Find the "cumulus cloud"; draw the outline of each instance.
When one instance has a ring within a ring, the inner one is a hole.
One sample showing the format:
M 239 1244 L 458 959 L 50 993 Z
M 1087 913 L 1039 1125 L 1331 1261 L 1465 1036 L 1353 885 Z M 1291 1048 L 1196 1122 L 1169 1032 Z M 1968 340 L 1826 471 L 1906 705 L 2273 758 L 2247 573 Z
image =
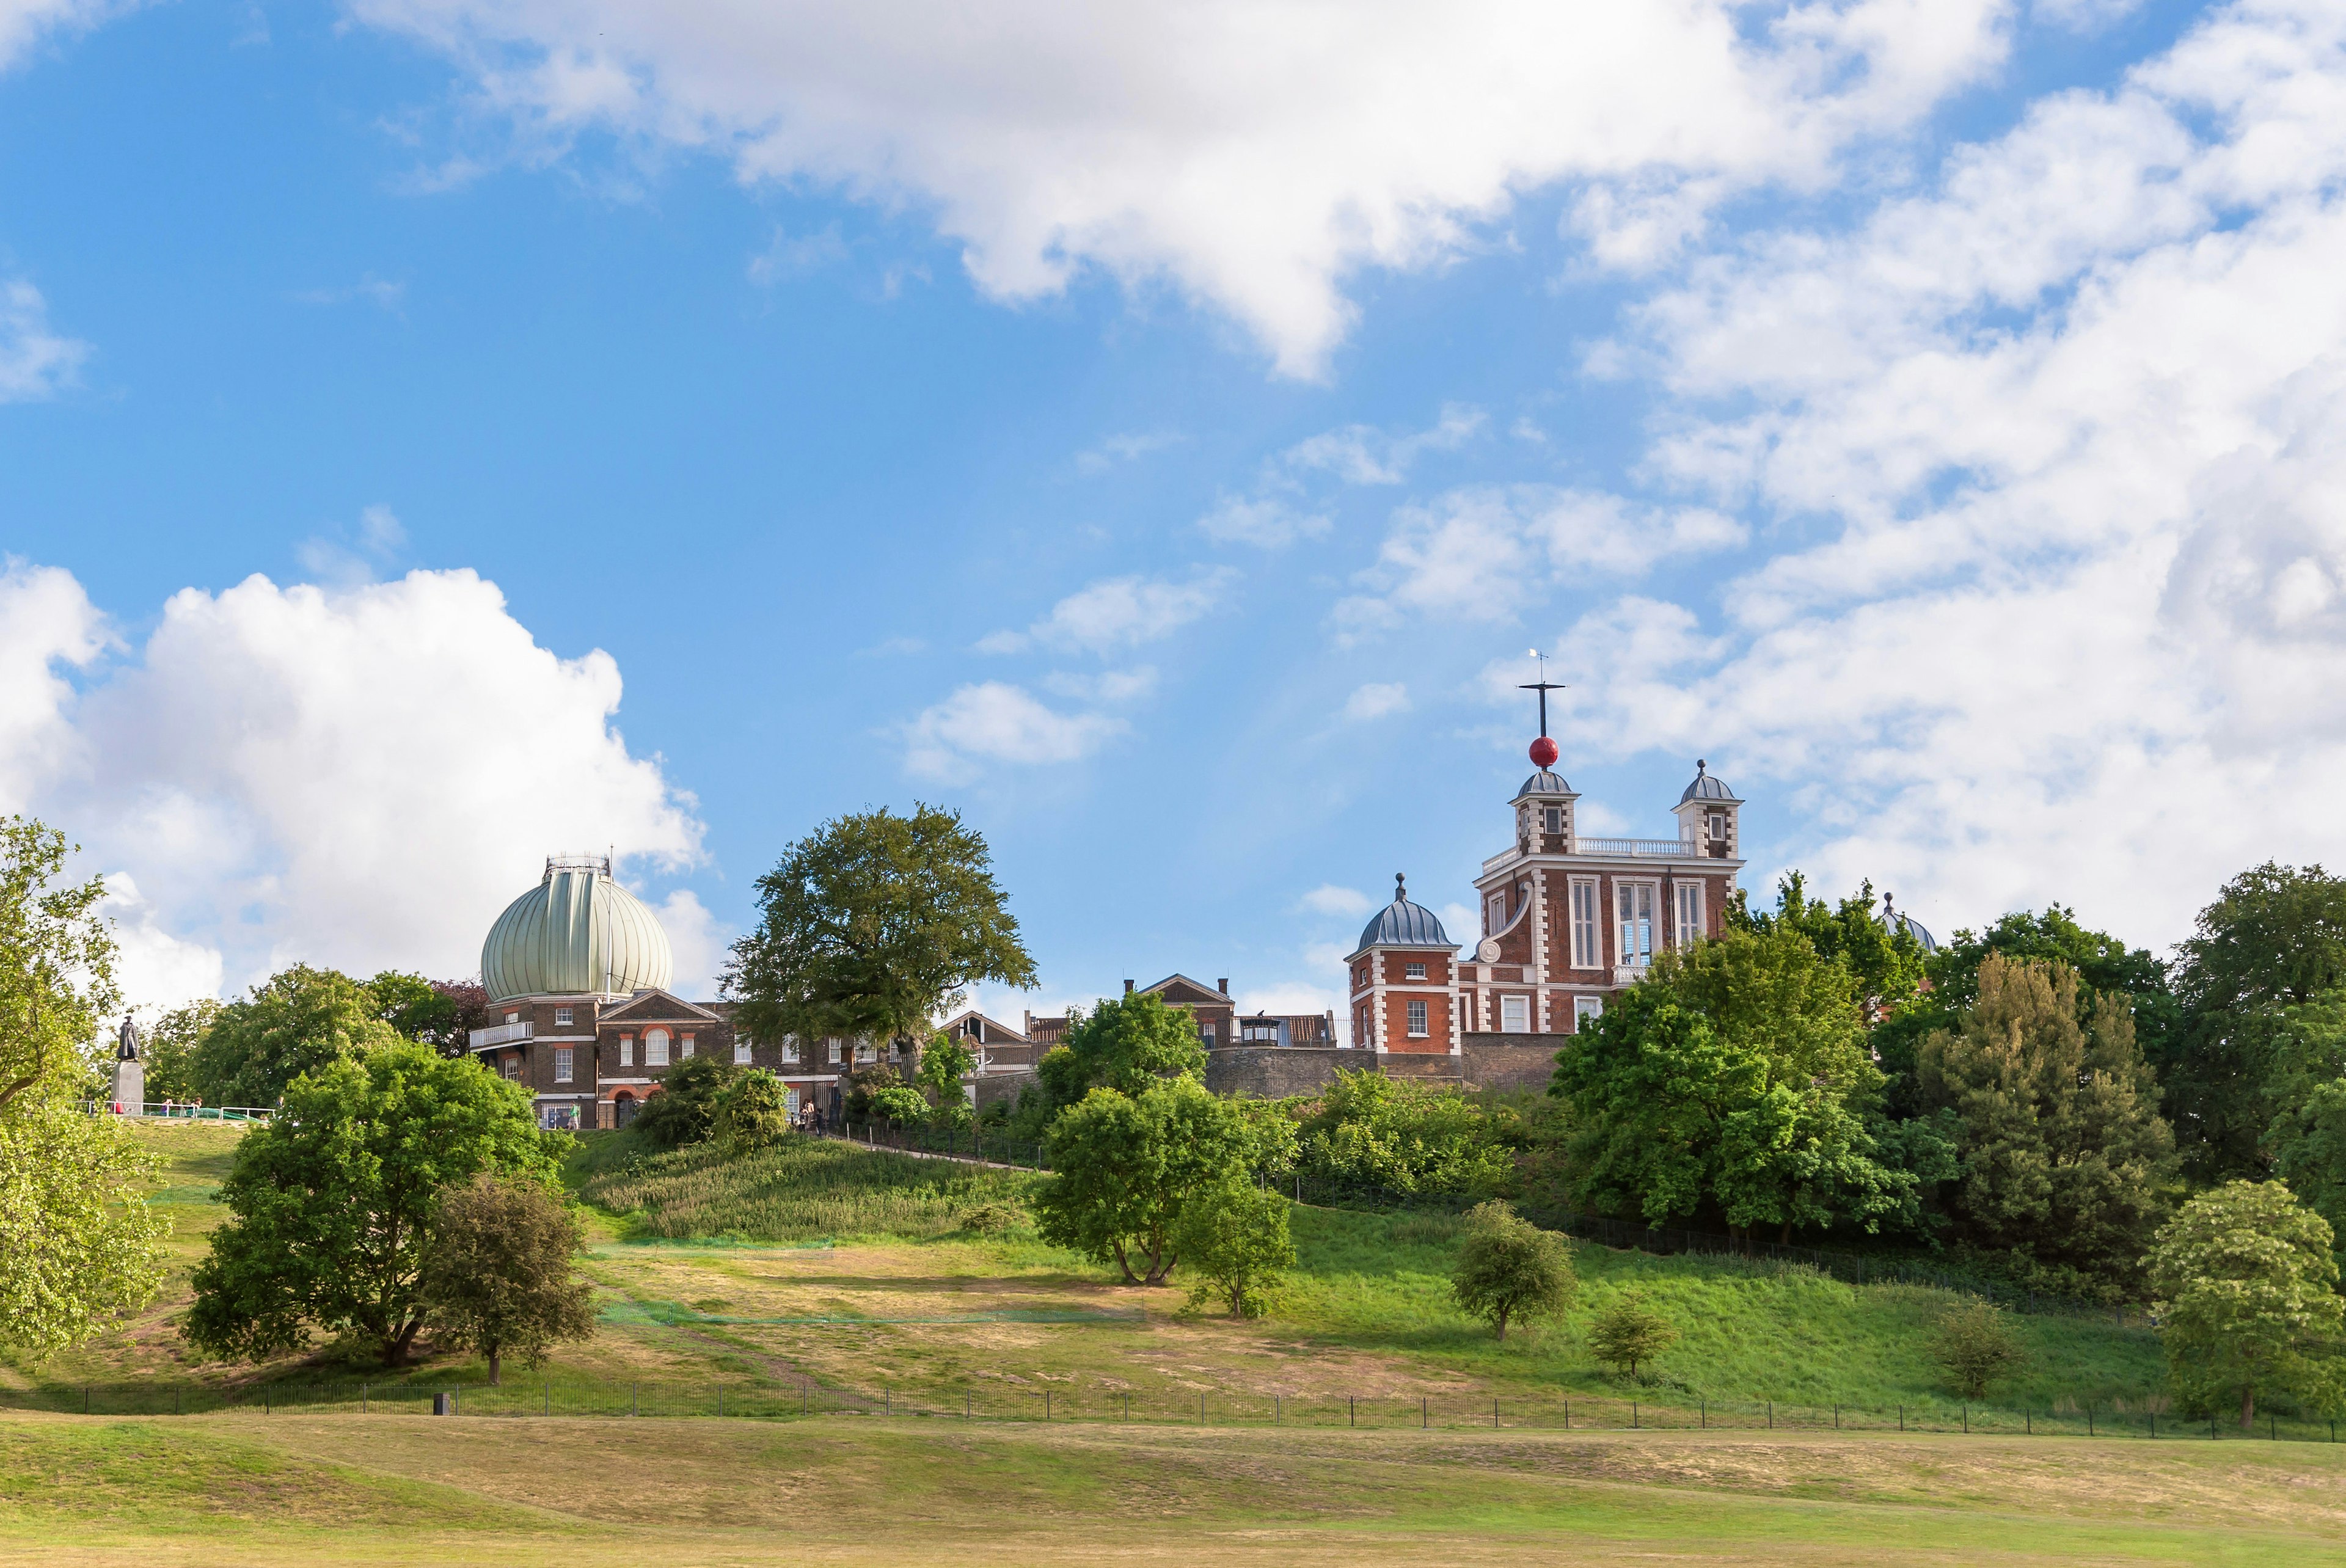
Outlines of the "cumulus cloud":
M 0 280 L 0 402 L 38 401 L 52 396 L 73 381 L 88 351 L 88 345 L 56 332 L 50 325 L 45 300 L 37 289 L 23 280 Z
M 85 844 L 92 865 L 118 875 L 127 951 L 144 987 L 198 983 L 215 972 L 234 988 L 298 960 L 365 972 L 389 965 L 453 975 L 474 971 L 481 936 L 505 903 L 536 881 L 546 852 L 606 845 L 637 864 L 680 870 L 699 857 L 693 799 L 669 783 L 657 760 L 633 756 L 613 722 L 622 691 L 617 666 L 600 651 L 565 660 L 542 647 L 507 614 L 499 590 L 469 572 L 415 572 L 398 581 L 342 589 L 279 585 L 259 575 L 218 595 L 189 588 L 171 596 L 147 642 L 117 666 L 98 667 L 104 627 L 70 576 L 52 569 L 15 567 L 0 583 L 0 663 L 32 678 L 0 682 L 0 721 L 12 728 L 0 808 L 37 811 Z
M 1525 191 L 1566 179 L 1635 189 L 1643 212 L 1683 186 L 1699 208 L 1764 181 L 1821 182 L 1844 148 L 1906 127 L 2002 59 L 2009 0 L 1809 0 L 1759 24 L 1729 0 L 1655 5 L 1473 0 L 1462 5 L 1232 0 L 1180 7 L 1010 3 L 973 10 L 932 0 L 846 8 L 798 0 L 753 7 L 697 0 L 646 7 L 610 0 L 352 0 L 356 16 L 440 49 L 470 80 L 474 108 L 514 126 L 538 158 L 593 128 L 725 156 L 746 180 L 816 183 L 931 217 L 983 290 L 1008 301 L 1053 294 L 1086 268 L 1144 287 L 1163 283 L 1246 324 L 1287 374 L 1318 375 L 1354 315 L 1342 283 L 1358 270 L 1433 268 L 1473 247 Z M 1671 229 L 1691 233 L 1699 215 L 1679 212 Z
M 1350 721 L 1366 721 L 1407 710 L 1410 705 L 1406 686 L 1402 683 L 1366 683 L 1356 688 L 1344 704 L 1343 718 Z
M 658 906 L 658 918 L 669 941 L 675 966 L 672 983 L 679 994 L 688 998 L 706 998 L 717 995 L 717 977 L 727 961 L 729 945 L 739 933 L 718 921 L 690 889 L 678 889 L 670 892 Z
M 1003 631 L 991 634 L 975 645 L 982 653 L 1012 653 L 1033 647 L 1100 653 L 1160 639 L 1219 608 L 1237 574 L 1224 569 L 1197 575 L 1186 581 L 1128 575 L 1096 581 L 1059 601 L 1049 615 L 1023 632 Z
M 1299 901 L 1300 907 L 1314 913 L 1341 917 L 1354 917 L 1365 914 L 1373 905 L 1373 901 L 1365 894 L 1356 890 L 1331 884 L 1325 884 L 1304 894 Z
M 1396 433 L 1356 423 L 1306 438 L 1265 460 L 1250 494 L 1221 495 L 1198 523 L 1201 531 L 1219 542 L 1248 544 L 1272 550 L 1326 534 L 1333 524 L 1322 503 L 1307 498 L 1312 490 L 1331 485 L 1392 485 L 1403 483 L 1418 459 L 1429 452 L 1455 452 L 1483 430 L 1486 418 L 1480 410 L 1454 403 L 1443 408 L 1434 425 L 1423 430 Z
M 2317 803 L 2346 761 L 2346 706 L 2334 677 L 2346 651 L 2346 299 L 2335 282 L 2346 239 L 2346 16 L 2333 5 L 2253 0 L 2217 11 L 2111 90 L 2051 98 L 2004 137 L 1954 151 L 1928 189 L 1882 204 L 1853 231 L 1768 234 L 1703 264 L 1650 304 L 1616 363 L 1649 365 L 1676 397 L 1647 460 L 1658 478 L 1799 524 L 1800 543 L 1729 584 L 1716 611 L 1653 599 L 1600 607 L 1558 642 L 1584 682 L 1568 721 L 1582 746 L 1704 750 L 1746 795 L 1787 789 L 1807 826 L 1781 850 L 1840 883 L 1869 874 L 1923 916 L 1954 923 L 2059 897 L 2143 940 L 2173 941 L 2222 878 L 2262 858 L 2337 860 L 2346 840 Z
M 23 61 L 43 36 L 93 26 L 117 14 L 131 9 L 136 0 L 0 0 L 0 70 Z
M 966 684 L 921 713 L 906 728 L 908 769 L 916 775 L 947 781 L 966 778 L 987 763 L 1023 766 L 1062 764 L 1082 760 L 1129 728 L 1123 719 L 1095 712 L 1063 712 L 1050 708 L 1023 687 L 1001 681 Z

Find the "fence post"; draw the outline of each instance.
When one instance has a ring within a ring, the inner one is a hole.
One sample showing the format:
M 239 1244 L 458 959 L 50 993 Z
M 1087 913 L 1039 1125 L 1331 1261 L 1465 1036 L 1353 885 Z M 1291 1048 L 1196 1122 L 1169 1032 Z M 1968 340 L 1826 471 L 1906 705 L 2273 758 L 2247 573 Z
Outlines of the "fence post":
M 542 1380 L 542 1416 L 550 1417 L 550 1379 Z
M 1834 1430 L 1839 1431 L 1841 1424 L 1837 1401 L 1833 1406 L 1833 1415 Z
M 1568 1398 L 1564 1403 L 1565 1428 L 1568 1432 L 1571 1429 L 1571 1421 L 1569 1403 Z
M 1632 1401 L 1633 1430 L 1637 1430 L 1640 1425 L 1638 1404 L 1633 1398 Z
M 2156 1440 L 2156 1410 L 2148 1411 L 2149 1422 L 2149 1435 L 2151 1439 Z
M 1968 1431 L 1968 1406 L 1966 1401 L 1963 1408 L 1963 1431 L 1967 1434 Z
M 1766 1407 L 1766 1421 L 1768 1430 L 1772 1431 L 1772 1400 L 1769 1400 Z
M 1698 1422 L 1699 1430 L 1707 1430 L 1707 1400 L 1702 1398 L 1698 1397 Z
M 1200 1425 L 1206 1424 L 1206 1396 L 1202 1390 L 1199 1396 L 1200 1420 Z
M 1356 1427 L 1356 1396 L 1348 1395 L 1348 1428 Z
M 370 1386 L 362 1382 L 362 1414 L 368 1413 Z
M 1493 1402 L 1493 1412 L 1494 1429 L 1498 1430 L 1500 1426 L 1499 1402 L 1495 1398 Z
M 175 1401 L 174 1414 L 178 1415 L 183 1413 L 182 1403 L 182 1397 L 183 1390 L 178 1386 L 175 1385 L 174 1389 Z
M 1422 1396 L 1421 1402 L 1422 1430 L 1430 1430 L 1430 1416 L 1429 1400 L 1426 1396 Z
M 2024 1405 L 2025 1435 L 2033 1435 L 2033 1414 L 2029 1407 Z
M 2089 1401 L 2086 1411 L 2088 1418 L 2089 1438 L 2095 1435 L 2094 1405 Z
M 1898 1430 L 1902 1433 L 1905 1430 L 1903 1422 L 1902 1403 L 1898 1406 Z
M 1130 1396 L 1128 1390 L 1122 1395 L 1123 1406 L 1123 1420 L 1128 1424 L 1129 1420 L 1129 1401 Z
M 631 1380 L 630 1390 L 630 1413 L 633 1418 L 639 1414 L 638 1384 Z
M 723 1415 L 723 1387 L 721 1381 L 717 1384 L 716 1395 L 717 1406 L 717 1415 L 721 1419 Z

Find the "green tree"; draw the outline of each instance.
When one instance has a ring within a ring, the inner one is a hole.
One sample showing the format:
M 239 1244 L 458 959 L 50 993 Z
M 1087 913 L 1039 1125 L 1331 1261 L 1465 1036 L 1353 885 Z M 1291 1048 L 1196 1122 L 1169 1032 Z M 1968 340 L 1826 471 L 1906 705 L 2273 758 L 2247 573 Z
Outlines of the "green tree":
M 433 1045 L 444 1055 L 466 1055 L 469 1032 L 488 1023 L 489 1003 L 486 990 L 475 982 L 429 981 L 418 974 L 385 970 L 364 983 L 379 1018 L 404 1038 Z
M 1482 1203 L 1467 1213 L 1452 1287 L 1454 1298 L 1464 1312 L 1492 1324 L 1497 1339 L 1504 1340 L 1510 1323 L 1556 1316 L 1570 1305 L 1578 1286 L 1568 1251 L 1558 1237 L 1525 1221 L 1503 1202 Z
M 1633 1208 L 1655 1224 L 1712 1205 L 1736 1234 L 1772 1225 L 1787 1241 L 1795 1227 L 1912 1225 L 1920 1209 L 1917 1175 L 1888 1163 L 1877 1130 L 1882 1076 L 1870 1058 L 1853 981 L 1842 964 L 1824 960 L 1792 921 L 1742 928 L 1658 959 L 1649 978 L 1623 994 L 1560 1051 L 1549 1092 L 1568 1107 L 1562 1158 L 1566 1182 L 1577 1201 L 1612 1213 Z
M 2166 1105 L 2190 1174 L 2199 1181 L 2267 1174 L 2262 1145 L 2278 1112 L 2274 1080 L 2290 1011 L 2346 983 L 2346 881 L 2315 865 L 2300 870 L 2269 862 L 2237 876 L 2198 916 L 2194 935 L 2181 945 L 2173 982 L 2183 1016 L 2169 1061 L 2153 1061 L 2166 1088 Z
M 1662 1314 L 1652 1307 L 1642 1291 L 1633 1290 L 1619 1293 L 1600 1311 L 1591 1325 L 1588 1342 L 1592 1352 L 1597 1359 L 1636 1378 L 1639 1365 L 1664 1354 L 1678 1339 L 1678 1329 Z
M 1925 954 L 1918 940 L 1902 924 L 1893 927 L 1880 911 L 1870 880 L 1862 883 L 1858 892 L 1832 906 L 1808 895 L 1803 874 L 1793 871 L 1780 880 L 1776 909 L 1755 912 L 1740 894 L 1726 912 L 1728 928 L 1762 934 L 1781 930 L 1800 932 L 1823 962 L 1838 965 L 1848 973 L 1856 995 L 1872 1009 L 1888 1013 L 1916 996 L 1925 975 Z
M 1134 1096 L 1112 1088 L 1096 1088 L 1057 1117 L 1049 1132 L 1048 1149 L 1055 1175 L 1035 1202 L 1043 1238 L 1100 1262 L 1115 1262 L 1127 1285 L 1161 1284 L 1178 1260 L 1172 1232 L 1187 1200 L 1203 1186 L 1252 1171 L 1256 1144 L 1242 1118 L 1192 1079 L 1177 1078 L 1151 1084 Z
M 366 986 L 340 972 L 299 965 L 271 977 L 243 999 L 227 1004 L 199 1035 L 189 1069 L 196 1095 L 212 1105 L 273 1106 L 291 1081 L 332 1061 L 399 1043 L 399 1033 L 379 1017 L 379 1002 Z
M 84 1115 L 80 1105 L 96 1063 L 85 1048 L 106 1034 L 105 1023 L 119 1000 L 113 980 L 114 942 L 99 907 L 105 890 L 98 878 L 76 884 L 64 881 L 69 848 L 63 835 L 26 818 L 0 820 L 0 1342 L 41 1355 L 86 1339 L 109 1315 L 143 1307 L 159 1284 L 163 1222 L 146 1208 L 141 1192 L 155 1165 L 112 1119 Z
M 737 1023 L 756 1037 L 915 1039 L 978 981 L 1025 988 L 1035 984 L 1035 971 L 994 876 L 984 839 L 951 812 L 917 805 L 910 818 L 882 810 L 838 818 L 801 841 L 758 882 L 760 924 L 735 944 L 724 981 L 728 993 L 740 999 Z
M 1938 1031 L 1923 1041 L 1917 1063 L 1917 1097 L 1925 1111 L 1944 1110 L 1953 1116 L 1962 1172 L 1949 1204 L 1961 1239 L 2073 1276 L 2060 1284 L 2103 1294 L 2127 1294 L 2138 1283 L 2140 1260 L 2177 1196 L 2178 1182 L 2171 1133 L 2158 1115 L 2156 1081 L 2136 1044 L 2131 1013 L 2122 998 L 2090 995 L 2064 962 L 2011 960 L 1992 952 L 1979 967 L 1975 996 L 1954 1032 Z
M 916 1125 L 927 1120 L 931 1108 L 929 1103 L 917 1089 L 901 1084 L 876 1089 L 869 1096 L 869 1116 L 896 1126 Z
M 1312 1176 L 1349 1188 L 1485 1197 L 1506 1187 L 1514 1170 L 1514 1153 L 1494 1119 L 1454 1088 L 1393 1078 L 1374 1070 L 1337 1070 L 1328 1089 L 1298 1127 L 1300 1167 Z
M 1061 1044 L 1047 1052 L 1036 1067 L 1039 1083 L 1057 1109 L 1076 1105 L 1094 1088 L 1109 1088 L 1133 1097 L 1160 1080 L 1179 1077 L 1202 1081 L 1207 1057 L 1194 1018 L 1186 1007 L 1168 1006 L 1157 993 L 1135 992 L 1100 1002 L 1088 1013 L 1073 1017 Z
M 739 1069 L 713 1055 L 695 1055 L 680 1059 L 663 1073 L 657 1092 L 648 1095 L 630 1126 L 639 1135 L 660 1147 L 676 1148 L 707 1140 L 715 1129 L 720 1096 L 739 1075 Z
M 771 1073 L 760 1068 L 740 1072 L 716 1095 L 710 1135 L 716 1143 L 733 1152 L 748 1152 L 773 1146 L 791 1129 L 786 1084 Z
M 1172 1232 L 1172 1249 L 1199 1277 L 1189 1296 L 1192 1307 L 1218 1301 L 1234 1320 L 1262 1316 L 1285 1270 L 1293 1267 L 1297 1257 L 1290 1236 L 1288 1200 L 1280 1194 L 1236 1176 L 1207 1183 L 1191 1193 L 1183 1205 Z
M 2276 1035 L 2271 1074 L 2272 1119 L 2263 1145 L 2274 1169 L 2302 1202 L 2320 1215 L 2346 1245 L 2346 991 L 2331 991 L 2305 1004 L 2287 1008 Z
M 976 1069 L 977 1054 L 961 1041 L 941 1032 L 935 1032 L 922 1053 L 914 1077 L 915 1085 L 930 1096 L 933 1105 L 929 1119 L 935 1125 L 956 1127 L 966 1126 L 972 1116 L 962 1077 Z
M 1933 1352 L 1957 1393 L 1969 1400 L 1984 1400 L 1991 1384 L 2024 1365 L 2025 1353 L 2005 1313 L 1987 1302 L 1975 1302 L 1949 1311 L 1942 1318 L 1932 1342 Z
M 232 1217 L 212 1235 L 210 1254 L 194 1271 L 195 1299 L 180 1331 L 197 1348 L 216 1356 L 254 1359 L 301 1347 L 310 1328 L 361 1337 L 377 1348 L 385 1366 L 402 1365 L 425 1318 L 420 1268 L 429 1227 L 444 1194 L 485 1172 L 551 1181 L 555 1170 L 526 1090 L 423 1045 L 401 1042 L 354 1056 L 334 1056 L 286 1086 L 283 1113 L 244 1136 L 220 1195 Z
M 2336 1289 L 2339 1275 L 2331 1227 L 2320 1216 L 2303 1207 L 2282 1183 L 2235 1181 L 2192 1198 L 2159 1233 L 2149 1264 L 2172 1386 L 2188 1399 L 2206 1403 L 2238 1396 L 2243 1429 L 2251 1426 L 2257 1396 L 2290 1397 L 2317 1407 L 2332 1404 L 2340 1395 L 2338 1342 L 2346 1308 Z
M 203 1033 L 223 1011 L 221 1003 L 207 997 L 162 1013 L 145 1032 L 144 1077 L 146 1098 L 151 1102 L 172 1101 L 185 1103 L 196 1097 L 198 1091 L 194 1070 L 195 1051 Z
M 500 1384 L 502 1359 L 510 1354 L 535 1369 L 555 1343 L 593 1335 L 592 1285 L 575 1277 L 575 1258 L 584 1244 L 578 1221 L 546 1186 L 526 1178 L 505 1180 L 485 1173 L 442 1196 L 422 1255 L 418 1296 L 436 1336 L 486 1358 L 490 1385 Z

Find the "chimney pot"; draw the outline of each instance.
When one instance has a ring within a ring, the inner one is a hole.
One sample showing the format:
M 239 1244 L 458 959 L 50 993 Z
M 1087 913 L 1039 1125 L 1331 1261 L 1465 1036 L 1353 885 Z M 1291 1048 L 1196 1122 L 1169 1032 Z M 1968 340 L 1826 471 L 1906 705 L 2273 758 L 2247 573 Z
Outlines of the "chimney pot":
M 1227 995 L 1229 990 L 1229 981 L 1227 977 L 1218 978 L 1217 989 Z
M 1124 981 L 1124 991 L 1126 994 L 1131 994 L 1135 989 L 1135 982 L 1128 978 Z

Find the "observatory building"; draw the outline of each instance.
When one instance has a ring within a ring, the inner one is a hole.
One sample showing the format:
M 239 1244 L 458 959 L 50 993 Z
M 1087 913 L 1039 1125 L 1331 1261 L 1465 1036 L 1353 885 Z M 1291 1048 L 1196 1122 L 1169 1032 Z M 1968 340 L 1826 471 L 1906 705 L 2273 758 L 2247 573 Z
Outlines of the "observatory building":
M 671 991 L 674 955 L 655 911 L 613 880 L 607 856 L 549 857 L 540 884 L 514 901 L 492 926 L 482 952 L 482 976 L 497 1022 L 471 1033 L 470 1048 L 489 1068 L 531 1090 L 543 1126 L 577 1129 L 624 1126 L 673 1064 L 700 1053 L 772 1071 L 790 1092 L 792 1111 L 807 1099 L 827 1106 L 856 1052 L 844 1042 L 756 1042 L 733 1029 L 731 1003 L 688 1001 Z

